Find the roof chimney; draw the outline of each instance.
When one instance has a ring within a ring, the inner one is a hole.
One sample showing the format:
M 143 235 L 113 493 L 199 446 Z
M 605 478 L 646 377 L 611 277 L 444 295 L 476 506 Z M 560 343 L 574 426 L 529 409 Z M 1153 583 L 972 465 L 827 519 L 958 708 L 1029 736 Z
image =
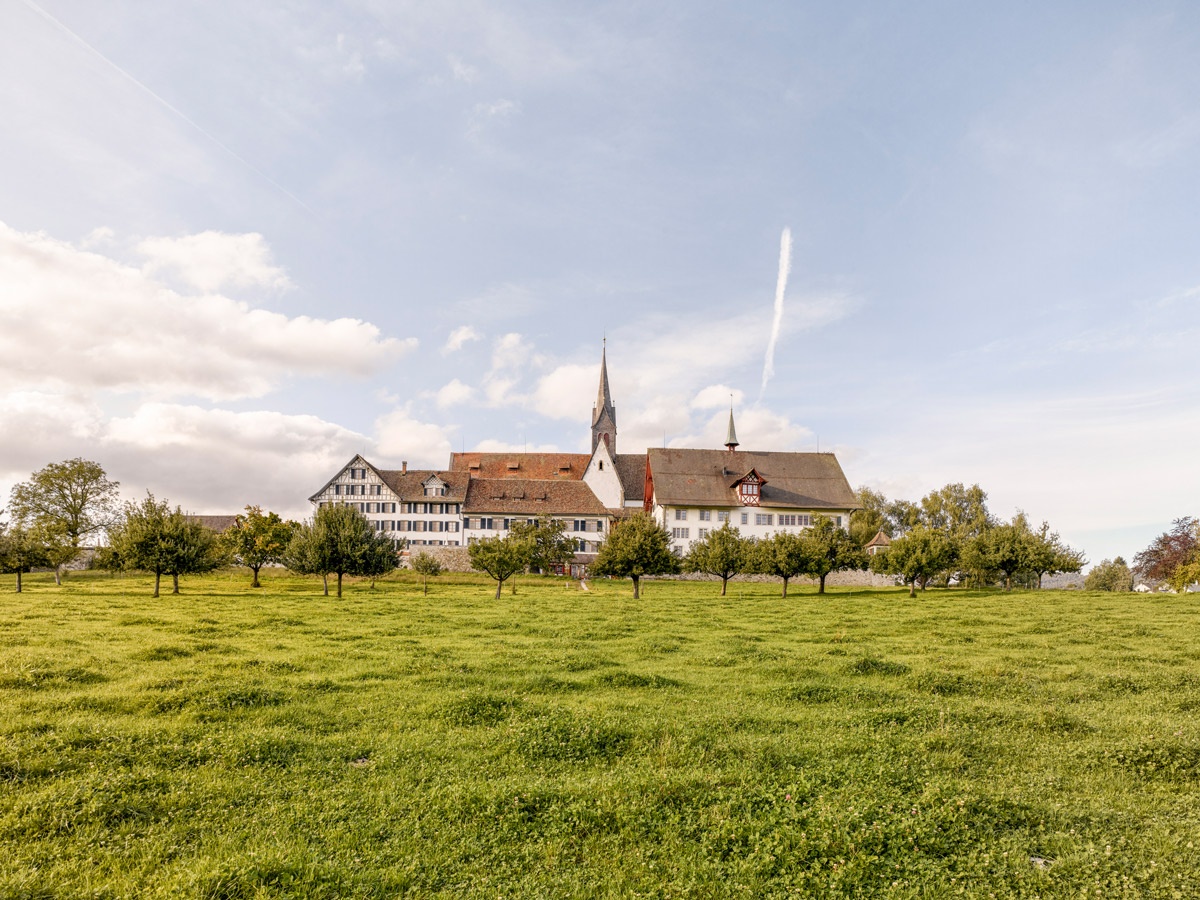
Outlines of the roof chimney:
M 407 473 L 407 465 L 408 465 L 407 461 L 402 461 L 402 467 L 401 471 L 403 475 Z

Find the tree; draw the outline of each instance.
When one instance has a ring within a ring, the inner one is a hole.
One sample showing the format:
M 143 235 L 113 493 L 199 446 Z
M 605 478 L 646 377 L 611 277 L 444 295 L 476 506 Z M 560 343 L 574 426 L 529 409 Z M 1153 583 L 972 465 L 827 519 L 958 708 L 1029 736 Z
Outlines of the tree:
M 298 526 L 285 554 L 285 562 L 291 570 L 303 574 L 322 574 L 325 593 L 328 597 L 328 574 L 337 574 L 337 597 L 343 597 L 343 579 L 345 575 L 368 576 L 375 577 L 390 571 L 396 566 L 395 550 L 391 540 L 376 530 L 358 509 L 350 505 L 338 504 L 318 508 L 311 523 Z
M 1085 590 L 1094 591 L 1127 592 L 1132 590 L 1133 584 L 1133 575 L 1124 559 L 1118 556 L 1113 560 L 1104 560 L 1089 572 L 1084 584 Z
M 680 572 L 680 559 L 671 551 L 671 534 L 646 513 L 639 513 L 614 524 L 599 549 L 596 559 L 590 568 L 592 574 L 600 576 L 629 577 L 633 581 L 633 599 L 640 598 L 640 578 L 647 575 L 674 574 Z
M 1196 550 L 1187 562 L 1177 567 L 1172 573 L 1168 581 L 1174 591 L 1181 593 L 1190 585 L 1200 581 L 1200 550 Z
M 423 594 L 427 595 L 427 582 L 429 577 L 436 577 L 442 573 L 443 568 L 440 562 L 428 553 L 421 551 L 411 558 L 410 564 L 414 572 L 422 576 Z
M 1135 556 L 1133 570 L 1139 578 L 1152 582 L 1168 581 L 1176 569 L 1187 564 L 1200 545 L 1200 521 L 1193 517 L 1185 516 L 1174 520 L 1171 529 L 1155 538 L 1148 547 Z
M 119 483 L 108 480 L 103 468 L 97 463 L 79 457 L 58 463 L 53 463 L 32 474 L 29 481 L 17 484 L 11 491 L 10 510 L 15 522 L 38 531 L 58 549 L 50 551 L 53 558 L 66 560 L 55 563 L 56 582 L 60 582 L 60 567 L 77 555 L 83 539 L 100 534 L 113 521 L 119 499 Z
M 9 527 L 0 522 L 0 572 L 16 575 L 16 593 L 23 592 L 22 575 L 29 572 L 34 568 L 49 565 L 43 546 L 29 530 L 20 525 Z
M 755 543 L 751 552 L 753 570 L 759 573 L 780 577 L 782 581 L 782 597 L 787 598 L 790 579 L 806 572 L 809 566 L 807 550 L 801 535 L 789 532 L 777 532 L 770 537 Z
M 532 551 L 532 541 L 527 537 L 511 533 L 507 536 L 486 538 L 475 541 L 468 546 L 468 554 L 472 568 L 487 574 L 496 581 L 495 599 L 500 600 L 503 583 L 511 576 L 525 570 L 528 565 Z
M 260 588 L 259 571 L 265 565 L 281 562 L 297 527 L 297 523 L 282 520 L 278 514 L 273 512 L 264 514 L 260 506 L 247 505 L 245 509 L 245 515 L 237 515 L 235 523 L 221 535 L 222 543 L 236 563 L 250 569 L 253 575 L 252 587 Z
M 861 508 L 851 512 L 849 519 L 849 531 L 851 536 L 860 547 L 866 545 L 881 531 L 890 537 L 894 536 L 896 530 L 888 515 L 888 499 L 880 492 L 862 486 L 857 490 L 856 495 Z
M 111 528 L 109 535 L 113 558 L 125 569 L 150 572 L 155 576 L 153 597 L 160 597 L 161 575 L 172 575 L 174 593 L 179 594 L 179 576 L 204 573 L 219 567 L 225 559 L 214 532 L 185 516 L 178 506 L 172 511 L 167 501 L 157 501 L 148 491 L 146 499 L 139 503 L 127 503 L 121 516 Z
M 1033 536 L 1023 522 L 1015 522 L 994 526 L 975 536 L 967 546 L 963 559 L 969 568 L 979 571 L 1003 573 L 1006 591 L 1011 589 L 1013 575 L 1019 571 L 1033 571 L 1035 545 Z
M 828 517 L 818 514 L 813 517 L 813 525 L 801 535 L 807 564 L 805 573 L 819 579 L 818 594 L 824 594 L 826 578 L 831 572 L 852 569 L 864 570 L 867 566 L 867 557 L 861 545 L 857 544 L 848 532 L 839 527 Z
M 1038 532 L 1031 532 L 1032 542 L 1029 559 L 1029 571 L 1037 576 L 1037 588 L 1041 589 L 1043 576 L 1071 572 L 1079 572 L 1086 561 L 1083 551 L 1076 550 L 1063 543 L 1058 533 L 1050 531 L 1049 523 L 1044 520 Z
M 566 522 L 541 515 L 536 521 L 515 523 L 510 530 L 511 535 L 528 542 L 530 546 L 529 566 L 544 572 L 550 571 L 555 566 L 566 564 L 573 559 L 576 549 L 576 542 L 565 534 Z
M 889 547 L 872 557 L 870 562 L 872 570 L 880 573 L 898 575 L 910 589 L 909 597 L 915 597 L 917 581 L 924 582 L 953 563 L 954 552 L 950 538 L 943 532 L 924 525 L 917 525 L 905 534 L 893 540 Z
M 726 596 L 728 578 L 745 570 L 748 564 L 748 544 L 740 535 L 739 530 L 726 521 L 722 527 L 711 531 L 703 538 L 693 543 L 684 563 L 684 568 L 688 571 L 699 572 L 721 578 L 721 596 Z

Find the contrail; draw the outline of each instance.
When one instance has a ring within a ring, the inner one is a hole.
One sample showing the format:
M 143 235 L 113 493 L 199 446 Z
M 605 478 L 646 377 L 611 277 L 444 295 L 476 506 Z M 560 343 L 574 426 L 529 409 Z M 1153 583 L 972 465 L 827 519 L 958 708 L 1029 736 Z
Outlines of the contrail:
M 215 145 L 304 209 L 315 215 L 315 211 L 295 195 L 218 139 L 185 114 L 113 61 L 58 19 L 43 9 L 32 0 L 20 0 L 23 5 L 52 24 L 104 62 L 170 112 L 189 125 Z
M 774 375 L 774 354 L 782 323 L 786 288 L 791 266 L 791 248 L 792 244 L 790 228 L 785 227 L 782 232 L 778 275 L 772 327 L 765 358 L 760 395 L 760 401 L 769 381 Z

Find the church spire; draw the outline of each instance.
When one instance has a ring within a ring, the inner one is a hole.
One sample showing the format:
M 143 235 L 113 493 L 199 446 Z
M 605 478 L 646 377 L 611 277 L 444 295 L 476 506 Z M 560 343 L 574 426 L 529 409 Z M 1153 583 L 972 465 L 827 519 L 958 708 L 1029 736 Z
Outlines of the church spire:
M 601 372 L 596 403 L 593 408 L 592 429 L 592 448 L 593 454 L 601 441 L 606 443 L 611 454 L 616 454 L 616 428 L 615 407 L 611 399 L 606 362 L 606 337 L 602 346 Z
M 736 434 L 734 422 L 733 408 L 731 403 L 727 434 L 725 445 L 729 451 L 734 451 L 739 444 Z

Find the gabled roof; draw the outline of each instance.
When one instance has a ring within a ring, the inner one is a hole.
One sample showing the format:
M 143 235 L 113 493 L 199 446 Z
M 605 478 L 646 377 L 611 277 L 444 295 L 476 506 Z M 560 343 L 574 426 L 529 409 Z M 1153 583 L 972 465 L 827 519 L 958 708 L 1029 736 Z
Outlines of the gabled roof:
M 401 500 L 410 501 L 423 499 L 425 495 L 425 484 L 435 476 L 447 485 L 447 493 L 436 500 L 462 502 L 465 497 L 469 475 L 465 473 L 448 472 L 436 470 L 406 469 L 408 470 L 375 470 L 390 490 Z
M 865 545 L 866 549 L 877 546 L 889 547 L 892 542 L 891 538 L 881 530 Z
M 463 508 L 464 514 L 493 513 L 527 515 L 606 515 L 610 512 L 583 481 L 559 481 L 505 478 L 497 479 L 471 478 Z
M 861 507 L 834 455 L 829 453 L 759 452 L 698 449 L 651 448 L 646 453 L 653 481 L 655 503 L 662 505 L 702 505 L 736 507 L 742 505 L 733 486 L 752 470 L 757 472 L 765 482 L 759 500 L 759 506 L 807 509 L 856 509 Z
M 207 515 L 185 514 L 184 517 L 186 521 L 197 523 L 219 534 L 236 524 L 238 517 L 237 515 Z
M 642 501 L 644 497 L 646 461 L 646 453 L 639 454 L 617 454 L 614 459 L 614 463 L 623 494 L 626 501 Z
M 464 452 L 451 454 L 450 471 L 468 474 L 473 478 L 492 479 L 504 478 L 544 480 L 568 480 L 581 481 L 590 458 L 590 454 L 564 453 L 515 453 Z

